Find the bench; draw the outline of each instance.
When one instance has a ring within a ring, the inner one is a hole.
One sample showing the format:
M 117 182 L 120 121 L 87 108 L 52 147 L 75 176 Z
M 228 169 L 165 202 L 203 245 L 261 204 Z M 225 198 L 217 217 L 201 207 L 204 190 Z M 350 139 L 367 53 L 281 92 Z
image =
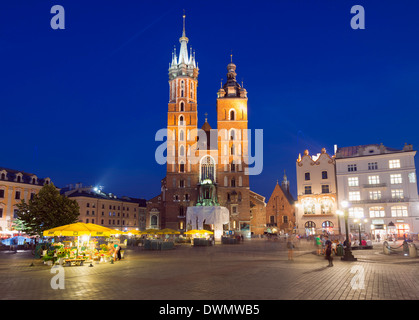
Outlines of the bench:
M 65 260 L 66 266 L 78 265 L 76 266 L 83 266 L 83 264 L 85 260 L 86 259 L 67 259 Z

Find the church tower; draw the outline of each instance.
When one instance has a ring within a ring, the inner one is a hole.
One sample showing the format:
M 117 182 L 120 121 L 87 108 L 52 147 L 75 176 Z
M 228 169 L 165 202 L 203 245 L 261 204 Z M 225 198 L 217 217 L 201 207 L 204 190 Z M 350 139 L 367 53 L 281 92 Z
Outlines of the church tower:
M 231 58 L 231 62 L 227 66 L 227 81 L 219 90 L 217 94 L 217 126 L 219 139 L 218 144 L 218 187 L 220 203 L 225 206 L 230 210 L 231 217 L 230 222 L 230 228 L 243 230 L 243 223 L 245 228 L 250 221 L 249 176 L 245 174 L 246 168 L 248 164 L 248 144 L 247 131 L 248 127 L 247 110 L 247 91 L 236 81 L 236 67 Z
M 185 24 L 185 15 L 183 15 L 183 26 L 182 35 L 179 40 L 180 44 L 180 49 L 178 55 L 175 46 L 172 56 L 172 60 L 169 66 L 169 96 L 167 126 L 168 131 L 167 148 L 167 165 L 164 197 L 166 201 L 166 210 L 165 221 L 162 221 L 162 225 L 176 229 L 182 229 L 185 227 L 183 218 L 186 214 L 186 208 L 189 204 L 193 188 L 197 182 L 193 174 L 195 165 L 191 163 L 190 158 L 192 148 L 196 142 L 197 128 L 197 98 L 198 76 L 199 70 L 195 58 L 195 53 L 188 46 L 189 39 L 186 37 Z M 168 225 L 164 224 L 167 220 Z

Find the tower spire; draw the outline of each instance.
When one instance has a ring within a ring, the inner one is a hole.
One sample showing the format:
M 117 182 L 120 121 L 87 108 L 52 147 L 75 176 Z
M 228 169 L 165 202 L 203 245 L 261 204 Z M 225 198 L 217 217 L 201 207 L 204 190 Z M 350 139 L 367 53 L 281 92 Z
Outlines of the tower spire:
M 182 37 L 186 37 L 185 26 L 185 18 L 186 20 L 185 10 L 183 10 L 183 30 Z
M 179 64 L 185 63 L 183 64 L 189 64 L 190 62 L 189 56 L 188 55 L 187 44 L 189 40 L 186 36 L 185 26 L 185 22 L 186 16 L 184 12 L 183 17 L 183 27 L 182 36 L 179 40 L 180 44 L 181 44 L 179 56 Z

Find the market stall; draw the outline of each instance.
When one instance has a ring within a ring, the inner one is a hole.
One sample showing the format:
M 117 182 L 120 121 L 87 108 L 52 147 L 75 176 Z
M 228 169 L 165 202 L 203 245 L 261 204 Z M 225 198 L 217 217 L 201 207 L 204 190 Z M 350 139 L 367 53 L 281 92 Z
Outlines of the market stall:
M 214 242 L 212 236 L 214 234 L 212 231 L 200 229 L 201 230 L 195 229 L 185 232 L 186 235 L 191 235 L 192 237 L 192 242 L 193 246 L 210 246 L 214 244 Z
M 65 237 L 65 241 L 50 243 L 47 245 L 42 255 L 43 259 L 46 264 L 51 264 L 56 263 L 69 266 L 74 265 L 82 265 L 87 262 L 113 262 L 115 258 L 115 244 L 112 237 L 123 233 L 120 231 L 89 223 L 80 223 L 80 222 L 51 229 L 44 231 L 43 235 L 47 237 Z

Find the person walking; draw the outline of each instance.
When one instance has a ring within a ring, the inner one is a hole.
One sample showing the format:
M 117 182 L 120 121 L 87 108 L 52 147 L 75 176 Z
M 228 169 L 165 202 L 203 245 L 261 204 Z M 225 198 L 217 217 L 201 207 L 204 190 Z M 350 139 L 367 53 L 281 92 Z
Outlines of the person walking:
M 329 267 L 333 267 L 332 247 L 332 242 L 328 239 L 327 235 L 325 238 L 326 239 L 325 244 L 325 254 L 326 258 L 329 262 L 328 268 Z
M 316 244 L 317 248 L 317 255 L 321 255 L 322 246 L 322 242 L 319 235 L 317 235 L 315 239 Z
M 289 237 L 287 242 L 288 254 L 288 260 L 293 261 L 293 251 L 295 246 L 292 237 Z

